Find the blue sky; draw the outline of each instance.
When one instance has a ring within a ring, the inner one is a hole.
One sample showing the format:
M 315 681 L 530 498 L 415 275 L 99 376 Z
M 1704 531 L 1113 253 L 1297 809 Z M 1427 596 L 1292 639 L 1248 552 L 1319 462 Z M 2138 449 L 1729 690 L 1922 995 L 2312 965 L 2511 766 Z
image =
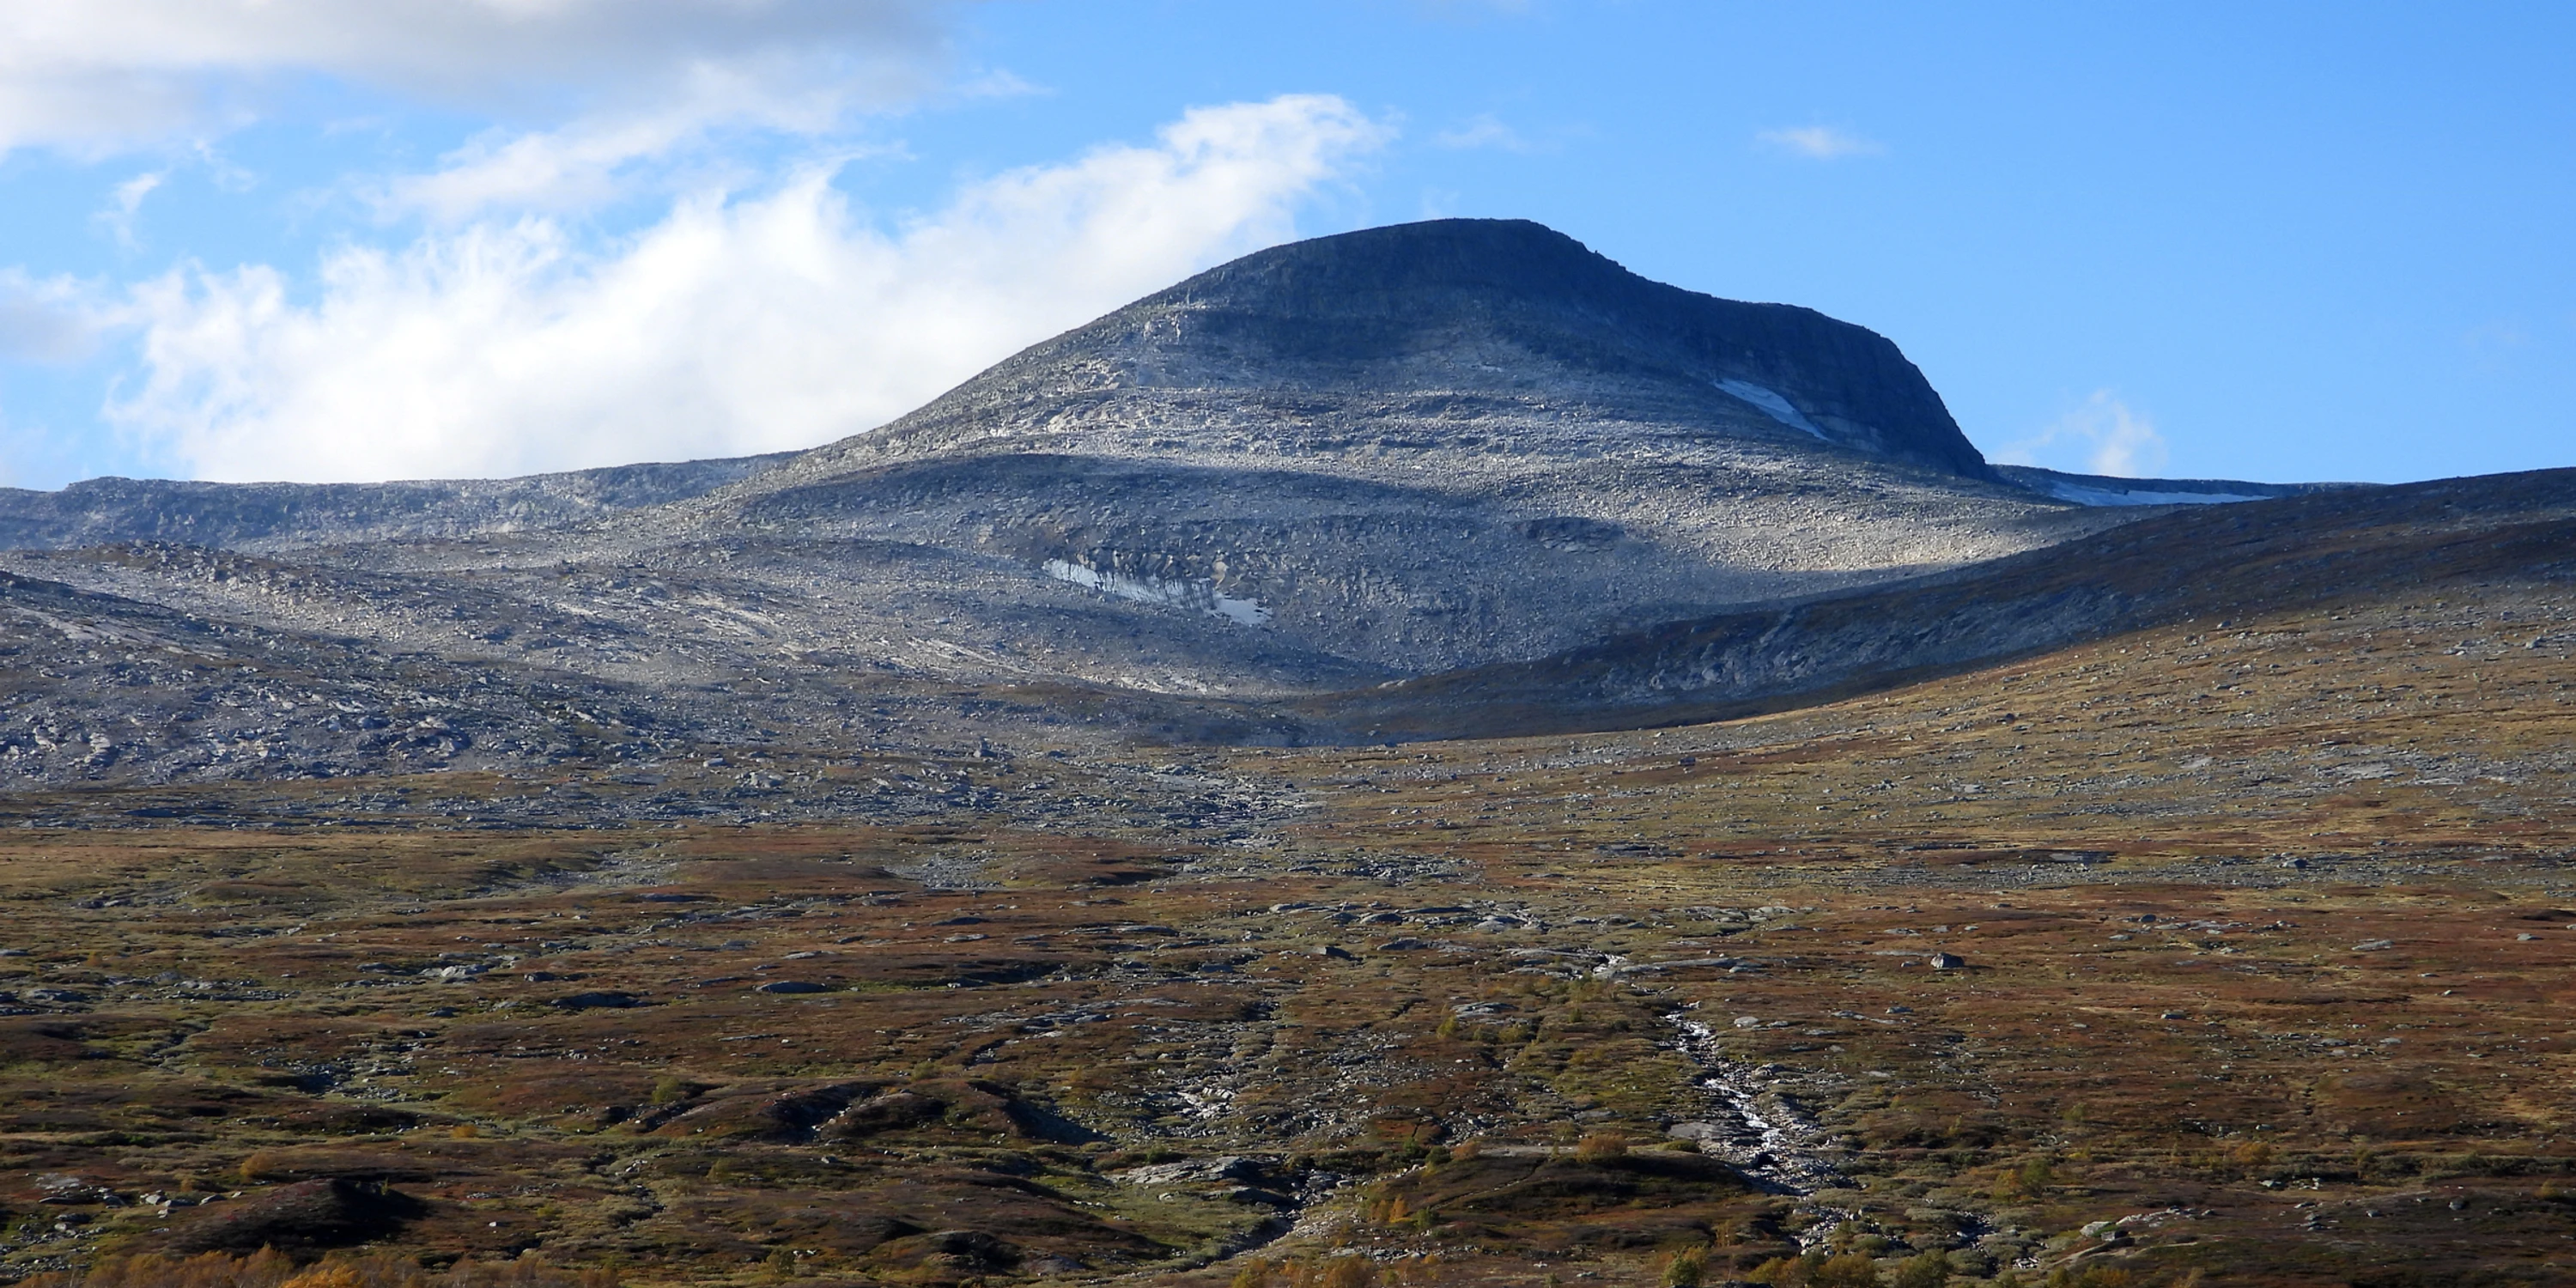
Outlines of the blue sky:
M 1320 0 L 1297 5 L 1015 0 L 94 0 L 0 8 L 0 480 L 40 488 L 99 473 L 322 479 L 494 474 L 807 446 L 879 424 L 1012 350 L 1234 254 L 1286 238 L 1446 214 L 1537 218 L 1650 276 L 1729 297 L 1798 302 L 1883 331 L 1913 356 L 1988 454 L 2076 470 L 2216 477 L 2397 480 L 2576 463 L 2576 90 L 2564 68 L 2576 17 L 2567 5 L 1978 5 Z

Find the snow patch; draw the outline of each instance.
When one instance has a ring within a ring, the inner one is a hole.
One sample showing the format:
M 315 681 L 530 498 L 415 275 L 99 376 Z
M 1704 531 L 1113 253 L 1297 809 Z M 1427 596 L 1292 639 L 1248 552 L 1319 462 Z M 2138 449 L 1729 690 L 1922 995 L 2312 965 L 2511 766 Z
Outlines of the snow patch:
M 1228 597 L 1211 582 L 1194 582 L 1132 576 L 1116 572 L 1102 572 L 1069 560 L 1051 559 L 1042 564 L 1042 571 L 1050 577 L 1131 600 L 1190 608 L 1226 618 L 1247 627 L 1258 627 L 1270 620 L 1272 613 L 1256 600 Z
M 1780 423 L 1822 439 L 1827 439 L 1826 433 L 1808 420 L 1782 395 L 1768 388 L 1751 382 L 1733 379 L 1724 379 L 1714 382 L 1720 390 L 1758 408 Z

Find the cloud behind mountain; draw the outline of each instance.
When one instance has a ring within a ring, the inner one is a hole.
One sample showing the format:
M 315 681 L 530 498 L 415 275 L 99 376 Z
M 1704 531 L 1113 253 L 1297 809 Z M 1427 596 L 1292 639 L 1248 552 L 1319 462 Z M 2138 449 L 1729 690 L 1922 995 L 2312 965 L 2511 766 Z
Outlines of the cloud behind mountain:
M 399 250 L 347 247 L 329 258 L 316 297 L 302 300 L 277 266 L 176 270 L 136 289 L 123 316 L 142 336 L 140 377 L 113 417 L 189 476 L 214 479 L 349 480 L 484 476 L 807 447 L 890 419 L 1013 350 L 1205 265 L 1294 236 L 1295 211 L 1384 140 L 1387 129 L 1336 97 L 1294 96 L 1191 110 L 1143 145 L 1115 145 L 965 185 L 943 209 L 890 229 L 853 207 L 818 165 L 754 192 L 706 191 L 679 201 L 661 221 L 601 252 L 556 218 L 487 219 L 424 235 Z

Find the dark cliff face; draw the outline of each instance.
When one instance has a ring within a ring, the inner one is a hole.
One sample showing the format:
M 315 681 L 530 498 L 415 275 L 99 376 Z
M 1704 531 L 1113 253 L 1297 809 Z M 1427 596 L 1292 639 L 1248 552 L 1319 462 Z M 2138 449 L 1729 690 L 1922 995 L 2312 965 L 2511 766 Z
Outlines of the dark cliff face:
M 1291 375 L 1390 390 L 1485 377 L 1501 386 L 1539 365 L 1555 380 L 1587 377 L 1684 403 L 1749 404 L 1787 425 L 1761 395 L 1777 395 L 1821 437 L 1851 448 L 1975 478 L 1994 477 L 1919 370 L 1886 337 L 1806 308 L 1725 300 L 1644 279 L 1543 225 L 1520 220 L 1440 220 L 1323 237 L 1254 253 L 1181 283 L 1025 355 L 1042 361 L 1107 346 L 1125 351 L 1148 383 L 1164 368 L 1181 384 L 1261 383 Z

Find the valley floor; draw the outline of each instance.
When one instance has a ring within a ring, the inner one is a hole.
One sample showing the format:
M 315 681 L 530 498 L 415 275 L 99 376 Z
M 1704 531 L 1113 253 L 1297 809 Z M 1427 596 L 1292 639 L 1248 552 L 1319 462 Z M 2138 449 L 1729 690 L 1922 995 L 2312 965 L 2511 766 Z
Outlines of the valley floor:
M 632 1282 L 1636 1283 L 1798 1275 L 1801 1253 L 1867 1258 L 1892 1282 L 2371 1284 L 2561 1283 L 2576 1277 L 2576 870 L 2576 687 L 2558 590 L 2539 585 L 2175 626 L 1809 711 L 1661 731 L 1331 750 L 1170 749 L 1119 756 L 1033 741 L 853 770 L 943 807 L 864 823 L 618 825 L 659 783 L 609 769 L 23 794 L 0 803 L 0 1264 L 21 1275 L 126 1255 L 372 1247 L 441 1264 L 546 1263 Z M 742 756 L 716 772 L 790 798 L 823 769 Z

